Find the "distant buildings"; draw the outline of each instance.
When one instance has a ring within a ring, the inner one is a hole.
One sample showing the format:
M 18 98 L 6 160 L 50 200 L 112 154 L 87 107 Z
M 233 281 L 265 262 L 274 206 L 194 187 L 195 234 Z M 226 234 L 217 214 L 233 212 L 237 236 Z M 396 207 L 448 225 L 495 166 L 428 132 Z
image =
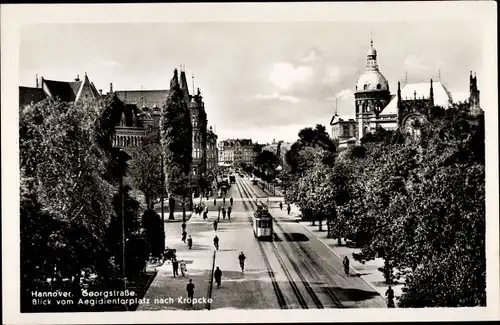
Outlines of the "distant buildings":
M 117 124 L 113 142 L 113 146 L 124 148 L 136 146 L 140 146 L 143 137 L 152 132 L 159 132 L 160 121 L 162 114 L 162 110 L 170 89 L 148 90 L 114 90 L 111 82 L 108 94 L 113 93 L 124 103 L 124 109 L 121 113 L 121 119 Z M 207 130 L 207 115 L 199 87 L 195 95 L 189 94 L 185 72 L 181 70 L 179 78 L 179 84 L 184 94 L 184 99 L 190 111 L 193 131 L 193 159 L 191 171 L 191 184 L 195 193 L 199 193 L 199 181 L 200 177 L 215 170 L 218 164 L 217 143 L 217 136 L 211 128 Z M 57 81 L 44 79 L 36 80 L 36 87 L 19 87 L 19 101 L 20 107 L 31 103 L 35 103 L 47 98 L 54 99 L 58 98 L 65 102 L 78 102 L 87 100 L 104 98 L 102 90 L 98 91 L 85 73 L 84 79 L 80 80 L 78 76 L 73 82 Z
M 409 125 L 417 125 L 416 120 L 426 122 L 431 109 L 436 106 L 446 109 L 453 103 L 452 95 L 440 81 L 435 81 L 405 84 L 402 89 L 399 81 L 397 95 L 391 95 L 388 82 L 379 70 L 377 59 L 377 52 L 371 43 L 367 55 L 367 62 L 365 71 L 358 79 L 355 90 L 355 116 L 338 116 L 336 112 L 331 120 L 332 132 L 332 138 L 340 149 L 355 145 L 365 134 L 374 132 L 378 128 L 383 128 L 387 130 L 394 130 L 400 128 L 405 132 L 415 132 L 414 128 Z M 479 93 L 476 76 L 471 73 L 470 78 L 470 93 L 469 100 L 471 113 L 475 114 L 481 110 L 479 104 Z
M 232 166 L 236 166 L 241 163 L 244 163 L 252 165 L 254 161 L 256 154 L 254 150 L 254 145 L 251 139 L 229 139 L 219 142 L 218 146 L 219 160 L 219 165 Z
M 266 150 L 271 152 L 275 154 L 278 158 L 280 162 L 279 164 L 283 167 L 286 164 L 285 159 L 285 155 L 286 153 L 290 148 L 293 143 L 289 142 L 280 141 L 276 142 L 274 138 L 272 144 L 267 144 L 263 146 L 262 150 Z

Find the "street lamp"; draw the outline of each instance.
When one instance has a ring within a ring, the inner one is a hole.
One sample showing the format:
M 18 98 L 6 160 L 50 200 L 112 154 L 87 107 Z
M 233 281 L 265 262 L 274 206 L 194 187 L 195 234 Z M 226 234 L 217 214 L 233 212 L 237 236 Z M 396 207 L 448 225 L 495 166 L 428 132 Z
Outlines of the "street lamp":
M 124 282 L 124 289 L 126 290 L 127 286 L 126 271 L 126 261 L 125 257 L 126 243 L 125 222 L 124 211 L 124 198 L 123 173 L 120 173 L 120 188 L 121 210 L 121 221 L 122 253 L 122 278 Z M 124 150 L 120 148 L 119 151 L 121 157 L 124 152 Z

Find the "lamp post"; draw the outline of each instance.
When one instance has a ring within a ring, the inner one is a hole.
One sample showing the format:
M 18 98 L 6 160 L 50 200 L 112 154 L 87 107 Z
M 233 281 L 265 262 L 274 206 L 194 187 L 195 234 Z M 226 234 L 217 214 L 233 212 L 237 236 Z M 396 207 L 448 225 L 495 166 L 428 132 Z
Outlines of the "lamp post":
M 122 278 L 124 282 L 124 289 L 126 290 L 127 286 L 126 271 L 126 257 L 125 259 L 126 253 L 126 237 L 125 228 L 124 205 L 124 198 L 123 173 L 120 173 L 120 190 L 121 212 L 121 226 L 122 248 Z M 120 147 L 119 151 L 121 157 L 124 152 Z
M 161 209 L 162 231 L 162 237 L 163 239 L 161 247 L 163 252 L 165 249 L 165 242 L 166 238 L 165 229 L 164 208 L 164 183 L 163 156 L 163 152 L 162 150 L 160 154 L 161 160 Z

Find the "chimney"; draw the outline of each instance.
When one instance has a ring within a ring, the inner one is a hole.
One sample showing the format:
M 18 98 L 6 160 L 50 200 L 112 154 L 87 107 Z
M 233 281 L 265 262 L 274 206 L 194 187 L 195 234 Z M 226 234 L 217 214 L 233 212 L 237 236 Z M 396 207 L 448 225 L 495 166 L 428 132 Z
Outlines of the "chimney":
M 113 85 L 114 84 L 110 83 L 110 93 L 113 93 Z
M 36 74 L 36 88 L 39 88 L 39 85 L 38 74 Z
M 103 89 L 99 89 L 100 96 L 101 95 L 103 95 L 102 90 Z
M 79 75 L 77 73 L 77 78 L 76 76 L 75 81 L 80 81 Z

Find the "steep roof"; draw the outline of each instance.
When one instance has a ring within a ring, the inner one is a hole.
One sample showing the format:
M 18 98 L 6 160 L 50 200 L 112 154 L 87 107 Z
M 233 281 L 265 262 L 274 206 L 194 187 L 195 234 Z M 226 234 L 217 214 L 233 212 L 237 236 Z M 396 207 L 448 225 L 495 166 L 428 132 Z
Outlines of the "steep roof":
M 43 79 L 43 83 L 48 90 L 50 94 L 54 99 L 58 97 L 61 101 L 66 102 L 74 102 L 77 97 L 79 91 L 83 81 L 75 81 L 71 82 L 59 81 Z
M 414 99 L 416 93 L 416 99 L 423 98 L 428 99 L 430 96 L 430 82 L 424 82 L 422 83 L 410 83 L 405 85 L 401 90 L 401 97 L 403 101 L 406 99 Z M 453 99 L 451 94 L 441 82 L 433 82 L 434 105 L 443 107 L 445 109 L 449 107 Z M 396 95 L 384 109 L 381 114 L 385 115 L 392 114 L 397 114 L 397 101 L 398 99 Z
M 184 98 L 186 103 L 189 104 L 191 101 L 191 97 L 190 97 L 188 85 L 186 76 L 184 71 L 181 70 L 180 77 L 180 87 L 183 92 Z
M 144 103 L 145 107 L 151 108 L 155 106 L 160 107 L 165 103 L 168 93 L 168 88 L 163 90 L 129 90 L 115 91 L 115 93 L 121 101 L 122 100 L 125 104 L 136 104 L 140 108 L 142 108 Z
M 26 87 L 20 86 L 19 89 L 19 106 L 22 107 L 29 104 L 34 103 L 40 102 L 41 101 L 47 97 L 43 89 L 41 88 Z

